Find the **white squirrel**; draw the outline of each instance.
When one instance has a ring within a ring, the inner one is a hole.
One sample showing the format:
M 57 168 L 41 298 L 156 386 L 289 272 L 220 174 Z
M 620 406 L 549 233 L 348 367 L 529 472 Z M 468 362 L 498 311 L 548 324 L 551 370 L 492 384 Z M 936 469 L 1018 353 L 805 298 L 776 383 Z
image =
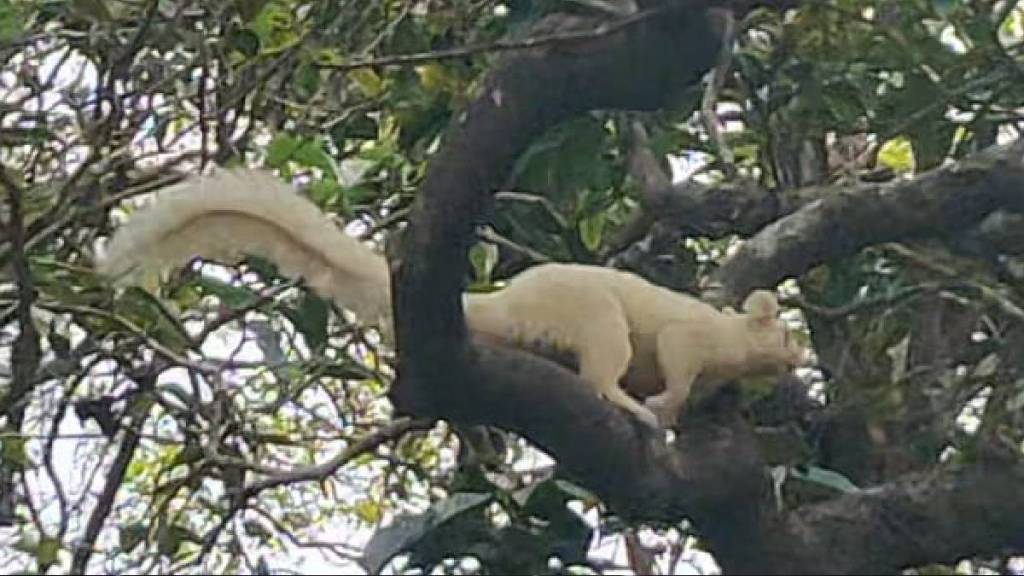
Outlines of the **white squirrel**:
M 804 363 L 807 356 L 778 315 L 779 306 L 774 294 L 760 289 L 749 294 L 741 312 L 720 311 L 696 298 L 659 287 L 631 273 L 598 266 L 550 263 L 534 266 L 511 279 L 503 289 L 490 293 L 464 293 L 466 323 L 472 335 L 528 349 L 549 348 L 574 354 L 581 378 L 592 384 L 601 395 L 653 426 L 672 426 L 697 377 L 719 382 L 743 376 L 778 373 Z M 285 276 L 302 277 L 310 288 L 378 326 L 387 343 L 392 332 L 390 279 L 386 260 L 333 224 L 317 206 L 295 193 L 292 187 L 266 171 L 221 170 L 211 176 L 188 179 L 165 192 L 158 201 L 134 215 L 114 233 L 96 269 L 121 284 L 147 279 L 196 256 L 231 263 L 246 255 L 256 255 L 274 262 Z M 619 386 L 628 369 L 630 381 L 651 391 L 664 381 L 664 391 L 641 404 Z

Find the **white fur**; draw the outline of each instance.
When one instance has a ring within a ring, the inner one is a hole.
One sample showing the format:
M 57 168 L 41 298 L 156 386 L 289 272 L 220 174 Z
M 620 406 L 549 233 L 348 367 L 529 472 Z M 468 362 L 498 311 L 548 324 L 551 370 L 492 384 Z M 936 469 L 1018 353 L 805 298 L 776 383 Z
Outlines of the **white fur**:
M 806 362 L 806 355 L 777 316 L 778 304 L 773 293 L 755 290 L 744 304 L 744 313 L 722 312 L 698 299 L 660 287 L 630 273 L 609 268 L 574 264 L 544 264 L 528 269 L 511 280 L 505 289 L 489 294 L 470 294 L 465 298 L 467 323 L 471 331 L 528 348 L 553 346 L 576 354 L 580 376 L 594 385 L 602 395 L 649 422 L 653 422 L 652 411 L 663 426 L 673 425 L 698 375 L 713 383 L 748 375 L 775 373 Z M 647 399 L 646 408 L 621 389 L 622 377 L 655 378 L 664 382 L 664 393 Z
M 164 191 L 157 202 L 139 211 L 113 237 L 97 265 L 98 271 L 124 284 L 145 280 L 169 268 L 179 266 L 196 256 L 228 262 L 236 261 L 245 255 L 256 255 L 275 263 L 285 275 L 302 278 L 316 292 L 346 306 L 368 321 L 380 323 L 382 329 L 389 330 L 391 313 L 388 268 L 385 260 L 357 240 L 347 235 L 328 219 L 320 209 L 296 193 L 293 188 L 268 172 L 248 170 L 222 170 L 212 176 L 189 179 Z
M 629 273 L 608 268 L 571 264 L 545 264 L 531 268 L 512 279 L 506 288 L 490 294 L 465 294 L 466 323 L 474 335 L 496 339 L 516 346 L 556 348 L 576 355 L 580 376 L 595 386 L 598 392 L 650 424 L 672 425 L 698 375 L 720 380 L 751 374 L 776 372 L 804 361 L 804 352 L 788 336 L 787 328 L 775 316 L 779 307 L 773 294 L 758 290 L 747 299 L 743 313 L 721 312 L 698 299 L 661 288 Z M 391 329 L 391 294 L 386 260 L 333 225 L 316 206 L 302 198 L 276 177 L 257 171 L 222 171 L 211 177 L 190 180 L 168 191 L 160 201 L 138 213 L 116 233 L 98 266 L 99 272 L 129 281 L 179 265 L 196 256 L 231 261 L 249 253 L 275 262 L 284 274 L 303 277 L 311 288 L 379 324 L 386 335 Z M 664 393 L 648 399 L 646 407 L 622 390 L 619 383 L 628 370 L 642 378 L 664 380 Z

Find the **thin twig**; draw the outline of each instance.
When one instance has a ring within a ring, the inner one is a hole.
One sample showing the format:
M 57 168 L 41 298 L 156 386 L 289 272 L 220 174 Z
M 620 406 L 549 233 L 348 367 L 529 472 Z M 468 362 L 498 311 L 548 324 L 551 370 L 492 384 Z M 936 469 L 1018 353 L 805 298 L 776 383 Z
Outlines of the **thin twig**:
M 481 227 L 478 234 L 483 240 L 497 244 L 524 255 L 535 263 L 543 263 L 550 262 L 551 258 L 544 254 L 538 251 L 514 241 L 500 234 L 490 227 Z
M 550 45 L 573 43 L 597 39 L 614 33 L 660 14 L 664 11 L 664 6 L 638 12 L 620 19 L 603 23 L 595 28 L 542 35 L 516 40 L 502 40 L 486 43 L 472 44 L 460 47 L 431 51 L 363 59 L 340 64 L 321 63 L 316 65 L 322 68 L 343 71 L 372 67 L 403 66 L 461 58 L 486 53 L 498 53 L 510 51 L 528 50 Z
M 432 421 L 424 419 L 414 419 L 404 418 L 394 422 L 372 434 L 356 441 L 336 456 L 321 464 L 289 471 L 281 471 L 264 479 L 252 483 L 244 488 L 243 495 L 246 500 L 264 490 L 287 484 L 305 481 L 322 480 L 330 476 L 339 468 L 359 455 L 375 449 L 383 443 L 396 439 L 410 431 L 427 429 L 432 425 Z
M 706 86 L 702 101 L 701 112 L 701 117 L 712 143 L 715 147 L 721 166 L 727 178 L 735 177 L 736 173 L 734 154 L 726 142 L 720 128 L 716 108 L 720 95 L 732 66 L 733 44 L 735 37 L 735 19 L 731 12 L 721 12 L 723 20 L 722 42 L 718 61 L 712 73 L 712 77 Z
M 87 574 L 88 562 L 92 554 L 95 543 L 112 509 L 117 494 L 122 485 L 124 477 L 141 440 L 135 429 L 140 428 L 148 417 L 153 403 L 152 397 L 146 393 L 135 396 L 128 409 L 131 414 L 130 425 L 126 432 L 107 477 L 106 482 L 87 521 L 84 535 L 73 553 L 70 574 Z
M 108 320 L 117 324 L 124 330 L 139 338 L 160 356 L 174 364 L 190 368 L 204 374 L 213 374 L 218 371 L 218 367 L 205 362 L 191 360 L 169 348 L 153 338 L 143 329 L 130 320 L 115 313 L 105 310 L 82 305 L 77 305 L 46 301 L 40 301 L 37 305 L 41 308 L 56 312 L 88 315 Z

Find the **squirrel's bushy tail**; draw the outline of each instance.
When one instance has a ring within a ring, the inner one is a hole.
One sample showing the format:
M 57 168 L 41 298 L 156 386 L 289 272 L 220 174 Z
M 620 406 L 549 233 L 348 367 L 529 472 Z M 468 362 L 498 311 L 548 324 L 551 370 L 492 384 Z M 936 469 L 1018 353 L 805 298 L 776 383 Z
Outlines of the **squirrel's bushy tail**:
M 246 255 L 260 256 L 276 264 L 283 274 L 304 279 L 308 286 L 320 294 L 355 312 L 364 321 L 379 324 L 383 331 L 391 331 L 390 281 L 386 260 L 333 224 L 317 206 L 295 193 L 291 186 L 266 171 L 236 169 L 219 171 L 214 175 L 189 179 L 162 192 L 154 203 L 134 214 L 115 233 L 97 264 L 97 271 L 120 282 L 144 280 L 196 257 L 231 263 Z

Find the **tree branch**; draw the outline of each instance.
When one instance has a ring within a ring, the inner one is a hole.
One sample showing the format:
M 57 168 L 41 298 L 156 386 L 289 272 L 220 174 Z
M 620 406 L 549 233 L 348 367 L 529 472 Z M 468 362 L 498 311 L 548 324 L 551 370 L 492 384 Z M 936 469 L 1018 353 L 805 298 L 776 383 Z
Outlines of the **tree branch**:
M 829 550 L 832 569 L 838 573 L 868 573 L 891 572 L 896 569 L 933 563 L 951 564 L 966 557 L 1021 553 L 1024 548 L 1024 491 L 1020 490 L 1024 477 L 1024 466 L 988 460 L 960 469 L 914 475 L 858 495 L 850 495 L 795 510 L 786 518 L 785 529 L 792 534 L 800 534 L 807 544 Z
M 85 531 L 81 540 L 74 550 L 70 572 L 74 574 L 87 574 L 88 562 L 92 554 L 95 543 L 100 534 L 113 507 L 117 493 L 122 485 L 124 477 L 141 440 L 138 432 L 148 417 L 154 399 L 148 394 L 144 393 L 135 397 L 127 409 L 131 414 L 130 423 L 125 429 L 123 437 L 107 477 L 107 480 L 87 521 Z
M 411 430 L 421 430 L 429 427 L 430 422 L 423 420 L 416 420 L 405 418 L 396 421 L 388 426 L 357 440 L 352 444 L 330 459 L 314 466 L 299 468 L 293 470 L 281 471 L 262 479 L 253 482 L 245 487 L 242 495 L 243 499 L 247 499 L 267 489 L 283 485 L 312 480 L 323 480 L 335 473 L 338 469 L 356 457 L 375 449 L 386 442 L 397 439 Z
M 953 231 L 969 229 L 997 209 L 1024 212 L 1024 142 L 1009 145 L 992 147 L 953 164 L 930 171 L 912 179 L 880 184 L 862 184 L 836 189 L 818 190 L 812 186 L 801 193 L 818 197 L 794 212 L 771 223 L 749 240 L 708 279 L 706 297 L 719 302 L 736 302 L 755 288 L 773 286 L 786 277 L 797 276 L 822 263 L 851 255 L 868 246 L 886 242 L 929 236 L 941 236 Z

